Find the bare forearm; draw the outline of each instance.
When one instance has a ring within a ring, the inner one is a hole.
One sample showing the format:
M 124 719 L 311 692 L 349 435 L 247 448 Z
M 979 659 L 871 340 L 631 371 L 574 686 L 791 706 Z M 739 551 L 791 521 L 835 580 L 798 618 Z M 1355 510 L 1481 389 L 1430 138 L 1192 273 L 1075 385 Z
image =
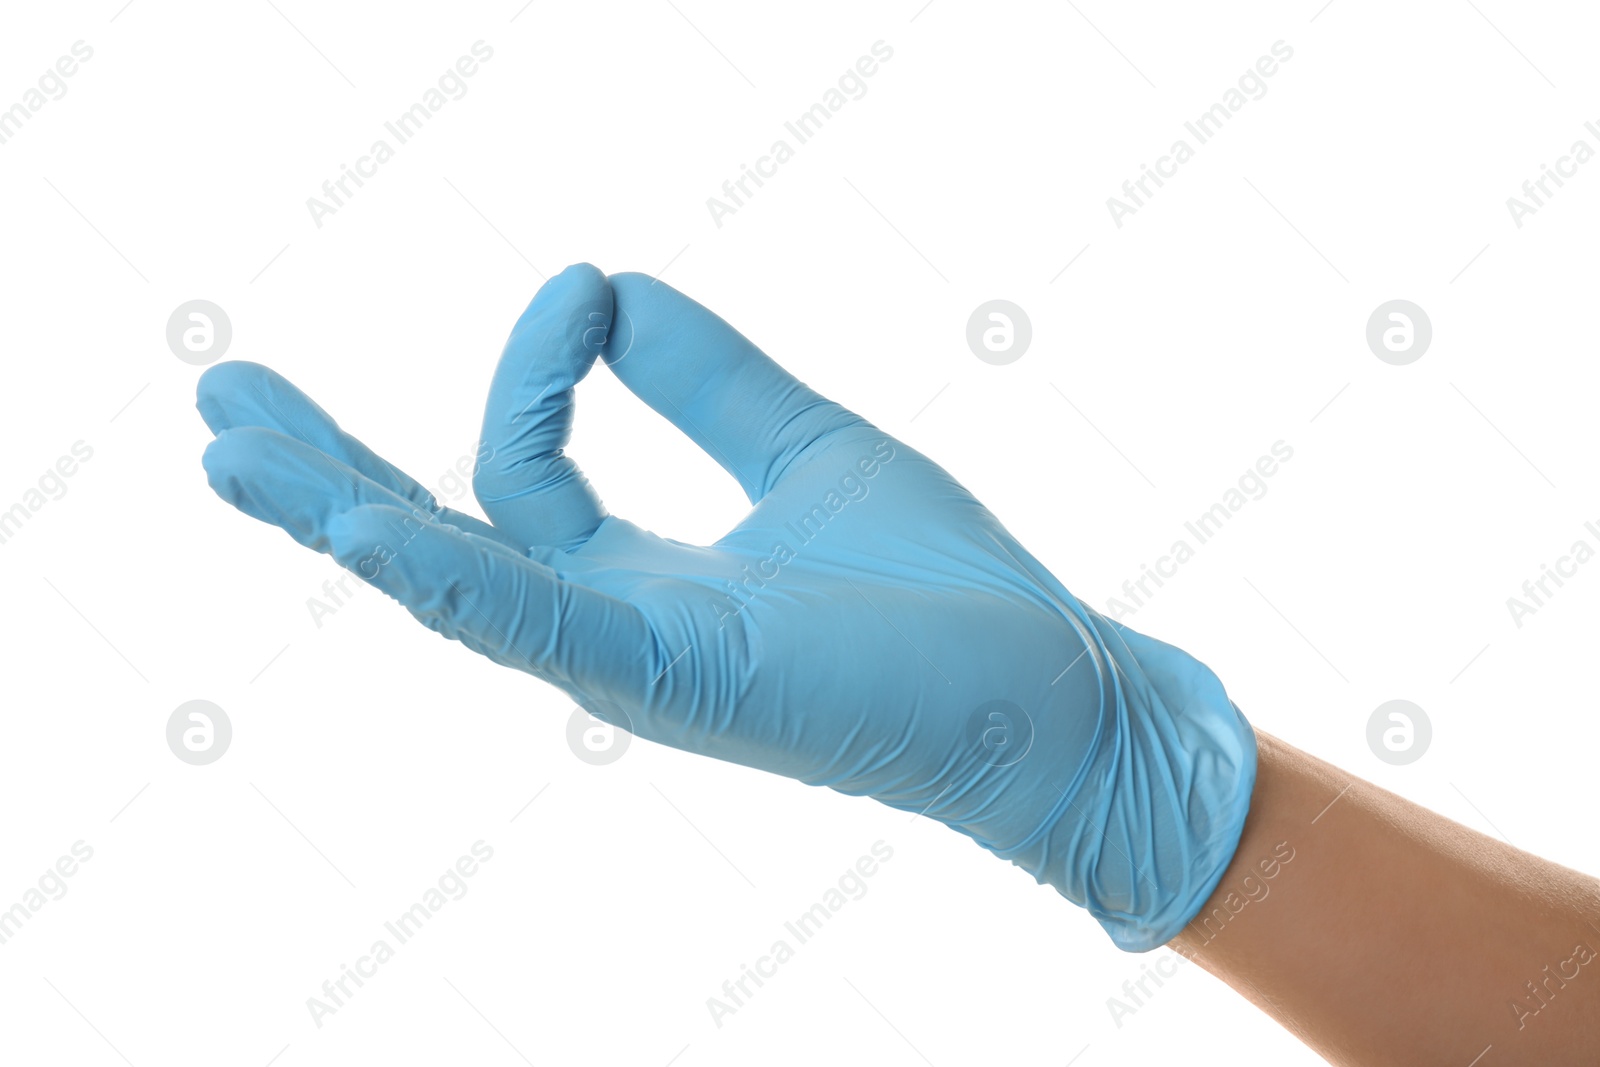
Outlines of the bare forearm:
M 1226 982 L 1338 1067 L 1382 1067 L 1431 1063 L 1498 1067 L 1511 1064 L 1587 1065 L 1600 1062 L 1600 882 L 1475 832 L 1258 732 L 1260 767 L 1251 812 L 1233 862 L 1210 902 L 1171 946 Z

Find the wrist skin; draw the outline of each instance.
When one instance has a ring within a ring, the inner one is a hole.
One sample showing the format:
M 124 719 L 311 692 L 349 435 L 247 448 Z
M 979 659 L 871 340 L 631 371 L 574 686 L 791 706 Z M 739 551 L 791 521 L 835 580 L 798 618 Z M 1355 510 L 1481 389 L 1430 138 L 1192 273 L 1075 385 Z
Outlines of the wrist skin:
M 1169 946 L 1220 978 L 1337 1067 L 1407 1067 L 1422 1063 L 1488 1066 L 1594 1067 L 1600 1052 L 1600 882 L 1455 823 L 1263 733 L 1258 733 L 1260 761 L 1250 810 L 1237 852 L 1209 902 Z M 1271 889 L 1240 909 L 1237 901 L 1264 885 Z M 1293 860 L 1264 868 L 1262 864 L 1288 854 Z

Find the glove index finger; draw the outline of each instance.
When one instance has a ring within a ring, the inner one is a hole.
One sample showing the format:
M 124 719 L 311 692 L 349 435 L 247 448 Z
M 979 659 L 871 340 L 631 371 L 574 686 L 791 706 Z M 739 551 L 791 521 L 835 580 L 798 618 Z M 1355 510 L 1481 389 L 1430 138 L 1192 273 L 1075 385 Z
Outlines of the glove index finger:
M 796 457 L 819 438 L 836 429 L 868 425 L 863 418 L 807 387 L 716 314 L 668 285 L 643 274 L 625 273 L 610 276 L 617 323 L 608 341 L 606 359 L 613 372 L 636 395 L 691 438 L 737 480 L 753 504 L 766 496 Z

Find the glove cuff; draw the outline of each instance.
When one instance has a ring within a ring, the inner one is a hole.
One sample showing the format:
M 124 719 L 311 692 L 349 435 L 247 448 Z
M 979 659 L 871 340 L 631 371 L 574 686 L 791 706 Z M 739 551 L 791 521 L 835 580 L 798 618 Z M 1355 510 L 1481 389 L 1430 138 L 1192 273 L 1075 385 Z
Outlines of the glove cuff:
M 1175 938 L 1210 898 L 1235 854 L 1249 808 L 1257 767 L 1255 733 L 1211 670 L 1183 651 L 1111 621 L 1079 604 L 1079 622 L 1090 628 L 1090 654 L 1103 657 L 1101 715 L 1093 746 L 1042 830 L 1027 842 L 1001 853 L 1092 913 L 1118 947 L 1129 952 L 1150 951 Z

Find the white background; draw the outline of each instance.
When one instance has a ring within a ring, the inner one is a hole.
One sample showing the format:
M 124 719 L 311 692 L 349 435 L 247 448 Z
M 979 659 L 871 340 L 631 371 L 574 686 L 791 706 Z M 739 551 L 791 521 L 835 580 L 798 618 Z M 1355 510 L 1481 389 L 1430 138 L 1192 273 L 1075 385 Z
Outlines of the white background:
M 431 486 L 476 443 L 483 396 L 506 332 L 542 279 L 572 261 L 657 273 L 721 313 L 804 379 L 946 464 L 1087 602 L 1099 608 L 1280 439 L 1295 451 L 1269 485 L 1130 622 L 1205 659 L 1256 725 L 1464 823 L 1576 868 L 1600 870 L 1590 817 L 1596 722 L 1592 662 L 1600 565 L 1590 565 L 1518 629 L 1505 602 L 1600 519 L 1593 479 L 1596 162 L 1517 228 L 1504 202 L 1600 118 L 1592 11 L 1491 2 L 1180 5 L 904 3 L 761 5 L 712 2 L 367 4 L 106 0 L 6 7 L 0 38 L 0 108 L 14 103 L 78 39 L 95 55 L 0 151 L 5 369 L 1 511 L 81 438 L 93 456 L 0 552 L 6 651 L 0 909 L 14 903 L 78 839 L 95 854 L 0 952 L 0 1059 L 73 1064 L 603 1063 L 1019 1063 L 1318 1062 L 1254 1009 L 1191 966 L 1117 1026 L 1106 1003 L 1153 958 L 1117 953 L 1094 921 L 929 820 L 640 742 L 606 768 L 569 751 L 563 695 L 439 639 L 368 588 L 317 627 L 306 606 L 338 567 L 222 504 L 205 485 L 192 368 L 166 348 L 167 315 L 190 298 L 217 301 L 233 320 L 232 357 L 271 363 L 391 460 Z M 574 452 L 614 512 L 681 540 L 715 540 L 746 507 L 735 483 L 601 370 L 583 385 Z M 306 1002 L 480 838 L 495 849 L 469 888 L 319 1029 Z M 881 838 L 895 854 L 820 935 L 719 1029 L 705 1002 Z M 895 50 L 867 87 L 720 229 L 704 203 L 881 39 Z M 1280 39 L 1295 50 L 1256 99 L 1119 230 L 1105 204 Z M 320 230 L 304 204 L 481 38 L 495 57 Z M 167 716 L 194 697 L 216 701 L 233 720 L 233 747 L 213 766 L 188 767 L 165 747 Z M 1433 347 L 1412 366 L 1380 363 L 1363 340 L 1368 314 L 1392 298 L 1415 300 L 1433 319 Z M 1388 767 L 1366 747 L 1367 717 L 1390 698 L 1415 700 L 1433 720 L 1433 745 L 1414 765 Z M 963 340 L 971 309 L 998 296 L 1028 310 L 1033 346 L 1009 367 L 980 363 Z

